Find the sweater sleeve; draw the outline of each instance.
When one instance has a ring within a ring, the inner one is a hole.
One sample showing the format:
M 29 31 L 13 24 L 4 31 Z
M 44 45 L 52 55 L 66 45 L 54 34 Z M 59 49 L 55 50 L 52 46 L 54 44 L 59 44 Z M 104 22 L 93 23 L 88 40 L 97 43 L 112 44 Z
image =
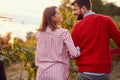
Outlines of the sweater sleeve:
M 73 41 L 71 37 L 71 35 L 69 31 L 65 31 L 67 32 L 64 32 L 64 43 L 65 43 L 70 55 L 75 58 L 76 57 L 80 56 L 80 49 L 79 51 L 80 48 L 79 47 L 75 47 Z
M 72 30 L 72 31 L 71 35 L 75 46 L 79 46 L 79 41 L 77 31 L 77 29 L 75 25 Z
M 110 18 L 109 17 L 108 22 L 110 34 L 110 36 L 117 45 L 118 46 L 120 47 L 120 31 L 116 25 L 115 25 L 114 21 Z
M 115 49 L 111 50 L 111 53 L 114 54 L 120 54 L 120 48 Z

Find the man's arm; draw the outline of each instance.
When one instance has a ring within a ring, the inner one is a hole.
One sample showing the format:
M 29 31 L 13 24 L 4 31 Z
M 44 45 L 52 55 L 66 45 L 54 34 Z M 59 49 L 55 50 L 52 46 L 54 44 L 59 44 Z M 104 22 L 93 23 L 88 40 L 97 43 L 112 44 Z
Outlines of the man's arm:
M 120 48 L 120 31 L 113 20 L 110 18 L 108 18 L 108 24 L 110 36 L 119 48 Z
M 114 54 L 120 54 L 120 48 L 115 49 L 111 50 L 111 53 Z

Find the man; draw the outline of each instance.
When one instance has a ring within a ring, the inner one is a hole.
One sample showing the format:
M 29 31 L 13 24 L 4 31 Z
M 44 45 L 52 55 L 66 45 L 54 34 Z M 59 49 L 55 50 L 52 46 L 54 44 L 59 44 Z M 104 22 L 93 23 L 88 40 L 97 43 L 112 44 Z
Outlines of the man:
M 111 57 L 110 42 L 109 42 L 111 37 L 115 43 L 120 47 L 120 31 L 116 26 L 110 17 L 99 14 L 94 14 L 96 13 L 92 12 L 92 8 L 91 1 L 89 0 L 76 0 L 72 3 L 73 9 L 73 14 L 76 15 L 78 20 L 80 20 L 79 22 L 74 25 L 72 32 L 72 36 L 75 46 L 79 46 L 81 49 L 81 53 L 80 57 L 77 58 L 76 61 L 78 68 L 78 80 L 110 80 L 109 74 L 111 71 L 111 67 L 112 61 Z

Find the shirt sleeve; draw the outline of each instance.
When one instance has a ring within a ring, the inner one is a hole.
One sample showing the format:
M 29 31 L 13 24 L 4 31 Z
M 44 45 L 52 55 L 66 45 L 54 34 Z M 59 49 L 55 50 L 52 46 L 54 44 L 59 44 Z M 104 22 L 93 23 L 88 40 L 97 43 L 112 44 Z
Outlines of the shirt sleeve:
M 70 55 L 75 58 L 76 57 L 80 56 L 80 48 L 74 46 L 73 39 L 72 41 L 71 35 L 69 31 L 66 31 L 64 34 L 64 43 L 65 43 Z
M 110 36 L 117 45 L 118 46 L 120 47 L 120 31 L 116 25 L 115 25 L 114 21 L 110 18 L 109 17 L 108 22 L 110 34 Z
M 36 43 L 36 48 L 35 61 L 35 65 L 38 66 L 39 66 L 39 60 L 38 62 L 39 58 L 39 54 L 38 56 L 39 49 L 39 45 L 38 47 L 39 43 L 38 41 L 39 35 L 37 31 L 36 36 L 36 41 L 37 45 Z

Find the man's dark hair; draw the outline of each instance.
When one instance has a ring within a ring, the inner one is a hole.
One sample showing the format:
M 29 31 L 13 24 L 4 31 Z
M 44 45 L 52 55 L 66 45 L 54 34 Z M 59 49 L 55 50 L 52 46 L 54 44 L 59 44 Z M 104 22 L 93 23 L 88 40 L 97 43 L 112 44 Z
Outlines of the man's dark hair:
M 93 9 L 92 8 L 91 0 L 75 0 L 70 4 L 73 5 L 76 3 L 77 3 L 77 5 L 81 8 L 83 6 L 84 6 L 89 10 Z

